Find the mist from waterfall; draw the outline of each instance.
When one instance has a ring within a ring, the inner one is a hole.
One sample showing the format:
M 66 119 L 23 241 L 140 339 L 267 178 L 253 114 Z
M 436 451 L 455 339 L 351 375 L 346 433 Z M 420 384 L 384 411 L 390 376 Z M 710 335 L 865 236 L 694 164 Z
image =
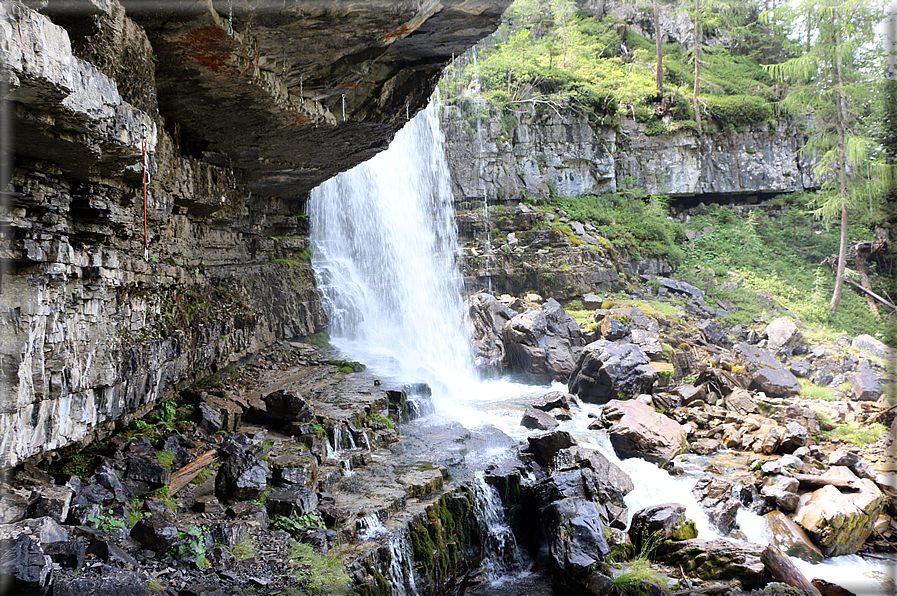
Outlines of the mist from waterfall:
M 399 131 L 386 151 L 313 189 L 308 208 L 311 226 L 312 262 L 319 291 L 330 322 L 331 343 L 349 357 L 408 381 L 425 381 L 437 387 L 474 381 L 475 376 L 464 319 L 463 284 L 455 261 L 460 252 L 455 223 L 449 170 L 444 151 L 437 104 L 432 103 Z

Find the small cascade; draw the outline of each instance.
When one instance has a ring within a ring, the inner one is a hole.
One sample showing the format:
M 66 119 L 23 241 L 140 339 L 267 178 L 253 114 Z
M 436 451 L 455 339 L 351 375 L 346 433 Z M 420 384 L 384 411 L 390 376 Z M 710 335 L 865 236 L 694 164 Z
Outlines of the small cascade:
M 393 534 L 389 542 L 389 547 L 391 559 L 387 577 L 393 596 L 419 596 L 414 575 L 411 546 L 407 529 L 403 529 Z
M 389 531 L 377 512 L 359 518 L 356 523 L 357 531 L 357 535 L 360 540 L 376 540 L 389 533 Z
M 328 429 L 327 438 L 327 458 L 340 459 L 344 451 L 354 450 L 358 448 L 354 440 L 352 432 L 346 428 L 345 422 L 337 421 Z
M 485 523 L 487 530 L 484 564 L 487 579 L 492 582 L 499 582 L 505 576 L 518 573 L 524 569 L 525 565 L 522 553 L 518 546 L 513 532 L 505 519 L 503 506 L 498 491 L 486 482 L 483 472 L 478 472 L 475 477 L 474 489 L 481 518 Z

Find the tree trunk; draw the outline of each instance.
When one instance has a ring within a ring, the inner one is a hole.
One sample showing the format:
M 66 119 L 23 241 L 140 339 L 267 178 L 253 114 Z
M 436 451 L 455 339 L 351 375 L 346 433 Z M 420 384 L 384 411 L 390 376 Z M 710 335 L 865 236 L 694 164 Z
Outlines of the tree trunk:
M 656 81 L 658 96 L 662 102 L 663 94 L 663 73 L 662 52 L 661 31 L 659 17 L 659 7 L 658 0 L 654 0 L 653 4 L 654 14 L 654 23 L 656 47 Z
M 867 258 L 866 252 L 859 246 L 857 246 L 855 261 L 857 270 L 860 275 L 861 286 L 868 292 L 866 296 L 867 302 L 870 310 L 876 317 L 880 316 L 875 299 L 871 296 L 872 290 L 871 283 L 868 275 Z
M 833 41 L 834 47 L 833 74 L 836 103 L 836 122 L 838 149 L 841 214 L 840 243 L 835 286 L 830 306 L 832 314 L 836 313 L 842 297 L 847 256 L 848 238 L 848 230 L 846 153 L 845 130 L 844 100 L 841 82 L 841 43 L 840 30 L 837 23 L 839 14 L 835 13 L 833 17 L 834 22 Z
M 699 102 L 698 98 L 700 75 L 700 61 L 699 57 L 700 51 L 700 21 L 698 13 L 700 9 L 700 0 L 695 0 L 695 13 L 694 22 L 695 36 L 694 59 L 694 76 L 693 99 L 693 105 L 698 133 L 702 134 L 702 128 Z
M 595 12 L 595 20 L 599 21 L 599 22 L 603 20 L 604 15 L 605 11 L 604 0 L 599 0 L 596 7 Z
M 781 582 L 815 596 L 822 596 L 820 591 L 814 586 L 810 582 L 789 558 L 782 555 L 775 546 L 768 546 L 763 552 L 760 557 L 767 571 L 774 581 Z

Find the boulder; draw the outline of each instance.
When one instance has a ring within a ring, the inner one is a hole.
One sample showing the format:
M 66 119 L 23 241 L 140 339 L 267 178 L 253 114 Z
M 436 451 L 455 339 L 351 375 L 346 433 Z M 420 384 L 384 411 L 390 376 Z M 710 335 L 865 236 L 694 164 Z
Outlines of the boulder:
M 105 565 L 102 569 L 102 575 L 80 576 L 60 576 L 54 583 L 53 596 L 150 596 L 151 592 L 147 586 L 147 579 L 146 575 L 136 571 L 128 571 Z
M 506 363 L 506 357 L 502 332 L 504 327 L 517 313 L 512 310 L 489 293 L 481 292 L 470 297 L 468 304 L 468 316 L 473 329 L 473 338 L 472 342 L 476 366 L 484 368 L 496 368 L 502 366 Z
M 233 455 L 224 462 L 219 469 L 216 477 L 215 494 L 223 502 L 239 501 L 257 498 L 263 492 L 267 486 L 268 467 L 267 462 L 259 460 L 249 453 L 244 452 Z
M 591 293 L 583 294 L 582 299 L 584 309 L 589 310 L 593 310 L 601 308 L 603 304 L 603 298 L 597 294 Z
M 628 326 L 623 322 L 622 318 L 615 315 L 611 315 L 603 318 L 599 326 L 599 332 L 604 339 L 610 341 L 615 341 L 626 337 L 630 331 Z
M 626 473 L 600 453 L 592 449 L 575 446 L 558 451 L 554 460 L 555 472 L 544 481 L 536 485 L 539 489 L 534 491 L 543 506 L 552 501 L 572 496 L 578 496 L 591 500 L 595 503 L 604 522 L 614 528 L 625 529 L 628 524 L 628 510 L 624 498 L 634 487 L 632 481 Z
M 67 487 L 55 485 L 48 485 L 41 490 L 40 495 L 34 506 L 34 517 L 42 517 L 47 516 L 60 523 L 65 523 L 68 516 L 71 502 L 74 495 L 74 491 Z
M 50 556 L 54 563 L 58 563 L 61 567 L 71 569 L 79 569 L 83 563 L 86 553 L 86 547 L 77 540 L 70 540 L 68 541 L 51 543 L 43 546 L 43 549 L 46 555 Z
M 722 535 L 727 535 L 737 527 L 736 518 L 737 513 L 741 506 L 740 502 L 736 497 L 732 483 L 717 475 L 703 474 L 692 489 L 692 493 L 705 511 L 711 524 L 717 528 Z
M 22 535 L 14 540 L 0 540 L 0 579 L 5 587 L 11 587 L 22 593 L 27 593 L 32 590 L 36 593 L 42 593 L 38 590 L 48 585 L 52 577 L 52 558 L 45 554 L 39 542 L 34 536 Z M 8 580 L 12 577 L 12 586 Z
M 732 350 L 736 358 L 746 370 L 752 379 L 751 388 L 764 391 L 766 394 L 778 397 L 786 397 L 798 394 L 801 389 L 801 385 L 795 376 L 786 369 L 775 357 L 772 353 L 767 350 L 739 342 Z
M 211 434 L 220 431 L 232 433 L 242 424 L 243 409 L 234 401 L 219 396 L 203 393 L 195 413 L 197 424 Z
M 639 346 L 651 360 L 656 361 L 663 359 L 663 350 L 659 333 L 655 331 L 648 331 L 640 329 L 633 329 L 631 332 L 631 342 Z
M 768 347 L 770 351 L 789 356 L 804 345 L 804 339 L 802 334 L 793 320 L 789 317 L 781 317 L 774 320 L 768 324 L 765 330 L 768 340 Z
M 810 437 L 807 428 L 795 421 L 788 421 L 785 425 L 785 431 L 782 436 L 781 442 L 779 446 L 780 452 L 791 453 L 797 449 L 808 444 Z
M 703 334 L 707 342 L 711 344 L 722 346 L 730 345 L 729 339 L 725 331 L 717 321 L 713 319 L 708 319 L 699 322 L 696 326 Z
M 318 499 L 317 494 L 313 491 L 300 486 L 299 488 L 281 489 L 271 492 L 265 502 L 265 506 L 270 516 L 279 515 L 287 517 L 296 516 L 301 516 L 315 511 L 318 505 Z
M 760 494 L 768 499 L 774 500 L 776 508 L 786 513 L 790 513 L 796 510 L 799 503 L 798 488 L 799 490 L 799 482 L 792 477 L 781 475 L 774 475 L 765 477 Z
M 584 401 L 601 404 L 617 398 L 622 394 L 630 396 L 650 392 L 657 378 L 657 372 L 650 366 L 648 357 L 637 345 L 629 343 L 616 344 L 599 339 L 583 348 L 572 372 L 568 386 L 569 391 Z
M 521 422 L 521 426 L 534 430 L 552 430 L 560 424 L 551 415 L 543 411 L 531 407 L 526 409 Z
M 655 552 L 654 559 L 677 568 L 682 567 L 682 571 L 690 577 L 695 576 L 705 580 L 727 580 L 736 579 L 740 580 L 743 588 L 750 589 L 762 587 L 768 582 L 764 564 L 760 558 L 765 548 L 761 545 L 744 542 L 735 543 L 722 539 L 711 540 L 694 539 L 682 541 L 667 541 L 662 543 Z
M 638 329 L 650 332 L 658 332 L 660 329 L 660 325 L 655 321 L 646 316 L 641 310 L 634 306 L 629 312 L 628 315 L 630 319 L 630 327 L 634 330 Z
M 577 406 L 576 396 L 568 393 L 557 391 L 552 391 L 541 396 L 532 402 L 532 408 L 547 412 L 557 409 L 571 410 Z
M 587 570 L 602 562 L 610 550 L 606 541 L 605 528 L 601 521 L 598 510 L 593 502 L 577 497 L 570 497 L 553 502 L 544 508 L 541 514 L 542 525 L 548 540 L 549 556 L 555 569 L 573 573 Z
M 629 530 L 629 537 L 638 553 L 646 547 L 653 547 L 666 540 L 680 541 L 697 538 L 697 529 L 695 523 L 685 516 L 685 506 L 677 503 L 668 503 L 652 506 L 642 509 L 633 514 Z
M 243 525 L 235 523 L 227 523 L 219 522 L 210 524 L 208 528 L 210 535 L 216 544 L 220 544 L 230 550 L 234 548 L 239 543 L 247 538 L 247 532 Z
M 863 368 L 859 370 L 848 374 L 847 379 L 851 386 L 851 394 L 856 401 L 877 401 L 882 394 L 882 388 L 879 380 L 876 374 L 868 368 Z
M 584 342 L 579 326 L 554 299 L 549 299 L 542 308 L 533 308 L 516 316 L 505 324 L 502 335 L 509 365 L 511 369 L 522 374 L 533 382 L 567 381 L 574 367 L 574 363 Z
M 813 543 L 804 530 L 781 511 L 771 511 L 763 516 L 768 530 L 771 543 L 778 547 L 784 554 L 801 559 L 814 564 L 822 561 L 824 557 L 822 553 Z
M 689 444 L 689 451 L 698 455 L 709 455 L 720 449 L 721 445 L 720 441 L 709 438 L 703 438 L 696 441 L 691 441 Z
M 842 449 L 838 449 L 828 455 L 827 461 L 826 463 L 830 466 L 836 466 L 849 467 L 853 466 L 859 462 L 860 458 L 859 454 L 853 451 Z
M 867 334 L 862 334 L 853 339 L 851 343 L 851 347 L 867 352 L 872 355 L 885 360 L 893 359 L 895 355 L 894 351 L 881 341 Z
M 314 412 L 310 405 L 302 396 L 292 392 L 284 390 L 279 390 L 264 397 L 267 413 L 269 420 L 287 424 L 313 422 L 316 420 Z
M 743 414 L 750 414 L 756 412 L 757 406 L 751 395 L 747 390 L 740 388 L 735 388 L 730 394 L 725 397 L 724 402 L 727 409 Z
M 801 495 L 797 510 L 794 515 L 794 521 L 804 528 L 826 557 L 850 554 L 856 551 L 871 534 L 874 523 L 883 509 L 885 497 L 872 480 L 858 478 L 846 468 L 836 466 L 830 469 L 821 476 L 850 480 L 854 486 L 859 487 L 859 492 L 843 492 L 831 485 L 827 485 L 810 493 Z
M 806 360 L 797 360 L 789 363 L 789 371 L 797 377 L 804 378 L 808 378 L 812 372 L 812 365 Z
M 550 433 L 533 437 L 528 437 L 528 450 L 533 456 L 536 462 L 544 466 L 550 466 L 559 451 L 576 445 L 576 442 L 568 431 L 555 431 Z
M 598 420 L 608 428 L 608 435 L 617 455 L 621 458 L 638 457 L 659 465 L 664 465 L 673 459 L 684 447 L 687 435 L 678 423 L 654 410 L 651 406 L 632 400 L 626 401 L 612 400 L 606 404 Z
M 144 548 L 160 554 L 165 554 L 171 549 L 178 536 L 178 529 L 174 524 L 160 516 L 156 515 L 151 516 L 140 520 L 131 530 L 130 536 L 135 540 Z
M 688 283 L 670 279 L 665 277 L 658 277 L 660 284 L 668 290 L 674 293 L 682 294 L 691 297 L 700 303 L 704 302 L 705 293 L 698 288 Z

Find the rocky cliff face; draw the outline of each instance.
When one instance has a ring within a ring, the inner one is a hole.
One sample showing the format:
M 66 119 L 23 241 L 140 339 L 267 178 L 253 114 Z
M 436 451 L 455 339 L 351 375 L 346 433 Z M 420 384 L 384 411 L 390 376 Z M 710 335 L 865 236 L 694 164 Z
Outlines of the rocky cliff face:
M 702 136 L 691 130 L 651 136 L 645 135 L 645 124 L 625 120 L 619 129 L 595 125 L 586 114 L 545 108 L 500 115 L 492 113 L 477 120 L 476 116 L 465 117 L 455 108 L 444 111 L 444 127 L 456 198 L 466 209 L 481 206 L 485 197 L 492 202 L 531 196 L 598 194 L 615 191 L 619 182 L 651 193 L 684 196 L 793 192 L 818 187 L 820 182 L 813 177 L 810 166 L 797 152 L 805 141 L 805 135 L 787 122 L 778 126 L 760 125 L 743 132 L 709 132 Z
M 0 464 L 6 465 L 90 438 L 147 411 L 160 397 L 282 338 L 311 335 L 326 325 L 308 261 L 304 202 L 311 187 L 385 148 L 394 131 L 423 106 L 445 62 L 494 28 L 508 1 L 334 2 L 179 2 L 149 3 L 123 0 L 0 2 L 0 53 L 4 58 L 0 98 L 14 134 L 15 166 L 2 184 L 2 352 Z

